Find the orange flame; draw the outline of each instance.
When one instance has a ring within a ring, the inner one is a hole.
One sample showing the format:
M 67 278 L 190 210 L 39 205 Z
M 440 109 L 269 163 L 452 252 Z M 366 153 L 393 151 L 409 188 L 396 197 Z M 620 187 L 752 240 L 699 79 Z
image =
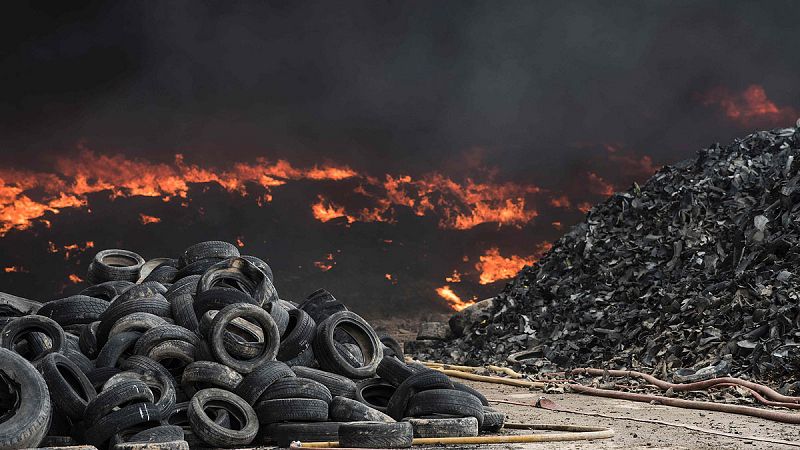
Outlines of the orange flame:
M 3 269 L 5 273 L 18 273 L 27 272 L 27 270 L 20 266 L 7 266 L 9 267 L 4 267 Z
M 86 241 L 82 246 L 78 243 L 65 245 L 62 247 L 64 251 L 64 259 L 69 260 L 73 254 L 78 254 L 83 252 L 89 249 L 94 247 L 94 241 Z M 56 253 L 60 250 L 51 242 L 49 242 L 50 246 L 47 250 L 51 253 Z
M 753 126 L 761 124 L 780 125 L 786 126 L 792 124 L 800 115 L 794 108 L 786 106 L 780 107 L 770 100 L 762 86 L 754 84 L 739 93 L 731 93 L 728 89 L 721 87 L 714 89 L 702 97 L 704 106 L 717 105 L 727 117 L 742 126 Z
M 470 300 L 464 301 L 451 289 L 449 285 L 447 285 L 442 287 L 436 288 L 436 293 L 447 302 L 450 307 L 456 311 L 460 311 L 469 306 L 475 303 L 477 299 L 476 297 Z
M 71 283 L 77 284 L 83 282 L 84 280 L 77 275 L 75 274 L 69 274 L 68 278 Z
M 397 284 L 397 279 L 391 274 L 387 273 L 383 276 L 390 282 L 394 285 Z
M 452 283 L 459 283 L 463 280 L 461 280 L 461 275 L 457 270 L 453 270 L 453 271 L 452 275 L 445 278 L 446 281 Z
M 241 248 L 243 248 L 245 245 L 243 241 L 244 236 L 237 236 L 236 239 L 236 245 Z
M 538 244 L 534 255 L 526 257 L 512 255 L 509 257 L 503 257 L 500 253 L 498 248 L 491 248 L 483 255 L 479 257 L 479 262 L 475 264 L 475 268 L 480 272 L 480 276 L 479 283 L 483 285 L 514 277 L 523 267 L 534 264 L 542 254 L 546 253 L 553 245 L 549 242 L 545 241 Z
M 332 253 L 328 253 L 325 257 L 325 261 L 315 261 L 313 265 L 322 271 L 322 272 L 326 272 L 332 269 L 335 264 L 334 257 Z
M 141 213 L 140 212 L 139 217 L 141 224 L 145 225 L 149 224 L 160 223 L 161 219 L 158 217 L 148 215 Z
M 318 201 L 312 205 L 312 213 L 316 219 L 322 222 L 325 222 L 342 217 L 346 218 L 348 223 L 353 223 L 356 219 L 349 216 L 345 213 L 344 207 L 338 206 L 324 198 L 322 195 L 318 195 Z
M 594 193 L 605 196 L 610 196 L 614 194 L 615 190 L 613 186 L 599 175 L 593 172 L 588 172 L 587 175 L 589 185 L 589 189 Z
M 578 210 L 585 214 L 589 212 L 592 208 L 592 205 L 588 202 L 583 202 L 577 205 Z

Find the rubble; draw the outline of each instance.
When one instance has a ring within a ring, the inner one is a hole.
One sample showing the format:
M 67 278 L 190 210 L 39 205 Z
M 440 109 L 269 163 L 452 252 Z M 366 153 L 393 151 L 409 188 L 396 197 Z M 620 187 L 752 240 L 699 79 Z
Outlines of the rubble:
M 637 368 L 684 379 L 727 374 L 776 381 L 784 391 L 798 392 L 800 368 L 800 196 L 800 131 L 793 128 L 756 132 L 727 146 L 715 145 L 698 152 L 697 157 L 661 169 L 643 185 L 615 194 L 589 211 L 584 222 L 570 229 L 537 264 L 523 269 L 494 300 L 489 309 L 475 305 L 456 314 L 450 323 L 456 338 L 438 346 L 413 345 L 418 357 L 464 364 L 507 363 L 507 356 L 529 349 L 528 355 L 519 354 L 511 360 L 532 371 L 556 367 L 592 366 L 614 368 Z

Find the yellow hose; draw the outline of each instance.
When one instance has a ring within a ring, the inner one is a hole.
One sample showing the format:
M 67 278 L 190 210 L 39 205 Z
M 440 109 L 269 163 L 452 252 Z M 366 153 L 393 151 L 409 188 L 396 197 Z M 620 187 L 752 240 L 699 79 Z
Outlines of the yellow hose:
M 460 378 L 475 381 L 485 382 L 498 384 L 502 384 L 519 387 L 533 388 L 537 388 L 541 389 L 546 387 L 546 383 L 515 379 L 502 378 L 498 377 L 480 375 L 454 370 L 432 367 L 433 370 L 437 370 L 451 377 Z

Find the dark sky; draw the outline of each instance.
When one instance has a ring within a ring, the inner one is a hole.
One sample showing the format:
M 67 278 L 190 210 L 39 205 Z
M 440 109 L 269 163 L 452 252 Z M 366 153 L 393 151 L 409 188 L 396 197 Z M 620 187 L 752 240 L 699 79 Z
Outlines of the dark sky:
M 301 166 L 330 160 L 370 174 L 443 172 L 455 176 L 469 173 L 474 154 L 500 178 L 563 190 L 576 189 L 574 176 L 592 168 L 597 149 L 610 142 L 635 156 L 650 155 L 658 166 L 689 157 L 699 148 L 717 141 L 727 141 L 759 127 L 792 123 L 734 121 L 717 105 L 703 104 L 704 95 L 720 88 L 735 95 L 758 84 L 777 106 L 800 107 L 798 36 L 800 14 L 794 1 L 746 2 L 633 1 L 629 2 L 441 1 L 106 2 L 76 1 L 68 2 L 13 2 L 5 6 L 0 33 L 0 164 L 7 168 L 51 169 L 55 157 L 73 154 L 79 142 L 100 153 L 121 154 L 150 161 L 171 161 L 177 152 L 193 162 L 220 166 L 261 156 L 287 159 Z M 636 179 L 623 166 L 603 165 L 603 176 L 623 188 Z M 3 244 L 6 260 L 14 262 L 18 241 L 10 235 Z M 543 238 L 533 235 L 516 248 L 531 248 Z M 579 214 L 563 220 L 574 224 Z M 346 245 L 370 246 L 368 241 Z

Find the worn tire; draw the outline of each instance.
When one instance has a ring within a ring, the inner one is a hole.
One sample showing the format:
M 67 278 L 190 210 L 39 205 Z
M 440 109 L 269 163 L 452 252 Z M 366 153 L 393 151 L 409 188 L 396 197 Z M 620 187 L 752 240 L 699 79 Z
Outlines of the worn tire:
M 86 441 L 92 445 L 99 448 L 116 434 L 133 427 L 151 423 L 156 427 L 161 419 L 161 413 L 155 405 L 151 403 L 135 403 L 123 407 L 106 415 L 97 420 L 94 425 L 87 429 L 85 435 Z
M 279 330 L 279 333 L 283 341 L 285 333 L 286 334 L 290 319 L 289 312 L 285 307 L 283 307 L 279 301 L 275 302 L 268 302 L 264 303 L 263 308 L 268 312 L 275 322 Z
M 392 356 L 396 358 L 401 361 L 404 359 L 404 353 L 402 347 L 398 341 L 391 336 L 383 334 L 379 336 L 380 341 L 384 346 L 384 354 L 388 356 Z M 390 351 L 385 350 L 389 349 Z
M 136 331 L 130 331 L 117 334 L 111 337 L 99 352 L 95 361 L 95 366 L 99 368 L 106 367 L 117 367 L 120 359 L 126 352 L 133 354 L 132 350 L 143 333 Z
M 259 306 L 241 303 L 226 306 L 214 317 L 210 334 L 211 350 L 217 361 L 228 366 L 241 373 L 249 373 L 265 362 L 273 360 L 277 354 L 280 343 L 280 339 L 277 327 L 269 314 Z M 225 347 L 224 342 L 225 327 L 234 319 L 239 317 L 257 322 L 264 334 L 264 344 L 258 356 L 245 360 L 234 358 Z
M 197 289 L 197 285 L 202 275 L 197 275 L 189 275 L 181 278 L 177 278 L 172 285 L 168 288 L 164 294 L 165 298 L 171 302 L 176 297 L 180 295 L 189 294 L 194 295 Z
M 484 418 L 483 422 L 480 427 L 480 432 L 495 433 L 499 431 L 504 427 L 506 415 L 502 413 L 490 408 L 484 407 Z
M 284 363 L 279 361 L 268 361 L 246 375 L 237 387 L 235 392 L 242 398 L 252 406 L 271 385 L 282 378 L 295 377 L 295 372 Z
M 484 406 L 489 406 L 489 403 L 486 397 L 479 391 L 469 386 L 459 382 L 453 381 L 453 388 L 457 390 L 469 393 L 478 398 Z
M 193 305 L 196 317 L 202 317 L 207 312 L 213 310 L 221 310 L 225 307 L 233 304 L 242 303 L 257 305 L 256 301 L 247 293 L 236 289 L 224 287 L 213 287 L 205 291 L 198 293 L 194 299 Z
M 176 441 L 183 441 L 185 436 L 182 427 L 174 425 L 161 425 L 145 430 L 141 431 L 133 435 L 128 439 L 128 443 L 170 443 Z M 164 448 L 159 445 L 157 450 L 161 450 Z M 147 450 L 156 450 L 151 448 Z
M 9 417 L 0 423 L 0 448 L 6 449 L 21 448 L 37 448 L 47 432 L 51 419 L 51 401 L 50 392 L 43 377 L 37 371 L 32 364 L 19 355 L 8 349 L 0 349 L 0 374 L 5 385 L 4 389 L 16 391 L 18 398 L 16 404 L 16 411 Z
M 376 374 L 382 379 L 396 387 L 400 385 L 404 381 L 414 373 L 413 368 L 406 364 L 406 363 L 391 356 L 384 356 L 376 369 Z
M 403 420 L 411 424 L 414 438 L 431 438 L 454 437 L 470 437 L 477 436 L 479 430 L 477 418 L 471 417 L 465 417 L 451 418 L 407 418 Z
M 280 448 L 288 448 L 292 441 L 310 442 L 319 441 L 334 441 L 338 439 L 338 432 L 342 423 L 336 422 L 327 422 L 295 423 L 290 422 L 286 423 L 276 423 L 266 426 L 263 434 L 269 438 L 264 440 L 275 441 Z M 265 442 L 258 442 L 261 444 L 267 443 Z
M 265 303 L 279 300 L 278 294 L 271 280 L 261 271 L 250 262 L 242 258 L 237 257 L 224 260 L 208 268 L 202 275 L 197 287 L 197 296 L 221 283 L 232 281 L 239 289 L 248 294 L 254 299 L 257 305 L 261 306 Z
M 92 384 L 76 364 L 60 353 L 50 353 L 39 362 L 39 368 L 46 382 L 54 403 L 66 414 L 72 419 L 81 419 L 88 403 L 96 397 L 96 392 Z
M 440 372 L 428 369 L 425 369 L 411 375 L 399 385 L 397 389 L 390 399 L 387 405 L 387 413 L 397 421 L 405 417 L 405 412 L 409 401 L 416 393 L 432 389 L 453 389 L 453 385 L 448 376 Z
M 183 372 L 181 380 L 181 385 L 186 393 L 190 396 L 194 395 L 197 391 L 208 388 L 213 387 L 224 389 L 233 392 L 243 379 L 242 375 L 231 368 L 219 363 L 211 361 L 196 361 L 187 365 Z
M 152 281 L 148 281 L 139 284 L 135 284 L 127 289 L 114 299 L 112 303 L 124 303 L 133 300 L 148 298 L 158 298 L 166 300 L 163 294 L 166 292 L 167 288 L 159 282 Z
M 36 314 L 50 318 L 63 327 L 80 324 L 88 324 L 98 320 L 101 315 L 109 305 L 108 301 L 83 295 L 76 295 L 64 298 L 45 303 Z
M 146 384 L 142 381 L 133 379 L 129 379 L 118 383 L 101 392 L 87 404 L 83 418 L 86 425 L 90 427 L 96 423 L 101 418 L 107 415 L 120 406 L 133 403 L 154 403 L 154 394 Z
M 192 397 L 187 413 L 190 424 L 195 434 L 208 444 L 216 447 L 227 448 L 244 446 L 250 444 L 254 439 L 258 431 L 258 419 L 254 410 L 244 399 L 230 392 L 221 389 L 211 388 L 199 391 Z M 240 425 L 239 429 L 235 430 L 221 426 L 213 421 L 204 410 L 210 406 L 224 409 L 236 418 Z
M 32 356 L 32 361 L 38 361 L 45 357 L 49 354 L 56 353 L 62 350 L 65 340 L 64 330 L 54 320 L 38 315 L 30 315 L 13 319 L 5 325 L 0 333 L 0 348 L 8 349 L 13 351 L 18 338 L 26 334 L 36 332 L 43 333 L 50 341 L 50 348 L 46 348 L 41 352 Z
M 411 417 L 438 414 L 449 415 L 461 417 L 475 417 L 478 421 L 479 428 L 482 424 L 484 419 L 484 413 L 483 406 L 478 398 L 467 392 L 450 389 L 434 389 L 416 393 L 409 401 L 406 410 L 406 415 Z
M 340 396 L 353 399 L 355 398 L 356 388 L 356 383 L 344 376 L 324 371 L 303 366 L 294 366 L 291 370 L 299 377 L 312 379 L 326 386 L 333 396 Z
M 332 420 L 344 422 L 366 421 L 383 422 L 396 422 L 393 418 L 356 400 L 337 396 L 331 401 L 329 414 Z
M 299 309 L 295 309 L 286 313 L 287 315 L 287 324 L 286 331 L 282 338 L 277 356 L 277 359 L 283 361 L 294 359 L 310 347 L 315 337 L 316 325 L 314 321 L 305 311 Z M 273 309 L 284 309 L 276 305 Z
M 162 324 L 147 330 L 136 342 L 134 349 L 134 354 L 146 355 L 156 346 L 168 340 L 177 340 L 186 342 L 195 346 L 199 345 L 200 339 L 198 335 L 192 331 L 181 326 L 170 324 Z
M 357 383 L 356 396 L 356 400 L 366 405 L 383 413 L 386 413 L 389 400 L 396 390 L 395 386 L 379 378 L 365 379 Z
M 83 295 L 100 299 L 110 301 L 135 284 L 131 282 L 122 280 L 124 281 L 110 281 L 90 286 L 81 291 L 78 295 Z
M 194 300 L 191 294 L 181 294 L 170 298 L 171 312 L 176 324 L 192 331 L 199 332 L 199 321 L 193 306 Z
M 236 246 L 230 243 L 222 241 L 205 241 L 187 247 L 179 259 L 179 264 L 181 268 L 201 260 L 209 258 L 214 258 L 225 259 L 240 256 L 240 252 Z
M 89 267 L 88 274 L 88 280 L 93 284 L 97 284 L 109 281 L 126 281 L 135 282 L 138 280 L 141 267 L 145 264 L 145 260 L 139 255 L 131 251 L 119 249 L 106 249 L 97 253 Z
M 328 420 L 328 403 L 322 400 L 317 399 L 299 398 L 282 399 L 262 400 L 258 401 L 254 408 L 260 424 L 267 424 L 279 422 L 319 422 Z
M 100 349 L 98 348 L 96 332 L 99 325 L 99 321 L 95 321 L 90 324 L 85 324 L 79 336 L 79 350 L 88 357 L 93 359 L 96 358 Z
M 315 338 L 313 342 L 314 353 L 321 367 L 326 370 L 344 375 L 350 378 L 368 378 L 373 376 L 383 356 L 382 346 L 374 330 L 365 320 L 356 314 L 348 311 L 343 311 L 332 315 L 318 324 Z M 365 361 L 360 367 L 356 367 L 349 363 L 336 348 L 336 341 L 333 336 L 338 329 L 345 332 L 355 340 L 360 349 Z
M 109 333 L 117 321 L 131 314 L 138 313 L 148 313 L 159 317 L 166 318 L 170 317 L 171 312 L 169 303 L 162 297 L 150 297 L 148 298 L 142 298 L 135 301 L 120 302 L 116 301 L 111 304 L 101 316 L 97 331 L 97 341 L 100 346 L 104 345 L 109 337 Z
M 311 379 L 296 377 L 286 377 L 278 380 L 271 384 L 267 389 L 260 397 L 260 401 L 278 399 L 299 398 L 316 399 L 321 400 L 329 404 L 332 400 L 332 396 L 330 390 L 323 384 Z
M 308 313 L 316 323 L 320 323 L 332 315 L 336 313 L 348 310 L 346 306 L 335 298 L 331 293 L 324 289 L 318 289 L 309 295 L 298 307 Z
M 413 438 L 413 430 L 411 424 L 404 422 L 387 423 L 383 422 L 356 422 L 342 424 L 339 429 L 339 444 L 341 447 L 362 448 L 407 448 L 411 447 Z

